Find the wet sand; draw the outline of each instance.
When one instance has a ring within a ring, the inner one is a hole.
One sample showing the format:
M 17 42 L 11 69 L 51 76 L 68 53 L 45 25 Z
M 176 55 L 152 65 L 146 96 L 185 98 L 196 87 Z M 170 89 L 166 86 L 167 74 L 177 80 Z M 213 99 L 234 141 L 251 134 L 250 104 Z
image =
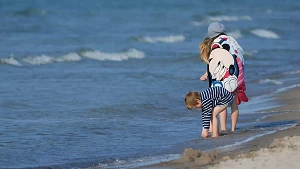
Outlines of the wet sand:
M 287 168 L 291 169 L 295 168 L 300 169 L 300 122 L 300 87 L 277 94 L 274 100 L 284 105 L 279 107 L 267 110 L 264 112 L 275 112 L 274 114 L 263 119 L 261 121 L 270 122 L 289 120 L 296 121 L 296 123 L 293 127 L 275 132 L 275 133 L 262 136 L 244 144 L 239 148 L 237 150 L 221 152 L 214 151 L 206 152 L 202 152 L 199 150 L 186 148 L 182 154 L 182 157 L 176 160 L 157 164 L 146 167 L 144 168 L 151 169 L 215 169 L 240 168 L 247 169 L 262 168 L 266 169 L 271 168 L 281 168 L 279 169 Z

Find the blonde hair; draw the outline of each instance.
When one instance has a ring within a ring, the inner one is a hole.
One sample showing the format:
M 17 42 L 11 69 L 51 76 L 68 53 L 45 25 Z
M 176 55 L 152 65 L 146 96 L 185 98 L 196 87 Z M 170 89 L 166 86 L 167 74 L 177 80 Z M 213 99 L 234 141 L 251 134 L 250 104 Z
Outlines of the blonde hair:
M 211 46 L 214 39 L 208 37 L 206 38 L 201 42 L 199 46 L 200 52 L 200 56 L 201 60 L 202 60 L 207 64 L 209 64 L 209 57 L 211 50 Z
M 200 94 L 197 92 L 191 92 L 191 91 L 186 95 L 185 99 L 185 103 L 187 108 L 191 110 L 192 109 L 198 104 L 197 99 L 201 100 L 200 99 Z

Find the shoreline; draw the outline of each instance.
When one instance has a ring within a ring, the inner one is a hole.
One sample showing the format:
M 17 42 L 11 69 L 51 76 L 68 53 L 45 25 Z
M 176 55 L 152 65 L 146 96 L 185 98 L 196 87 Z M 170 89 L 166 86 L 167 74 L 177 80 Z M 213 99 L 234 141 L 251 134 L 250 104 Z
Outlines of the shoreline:
M 261 151 L 263 149 L 268 149 L 272 143 L 273 144 L 278 140 L 286 138 L 287 139 L 296 138 L 292 136 L 300 136 L 300 104 L 298 104 L 300 101 L 300 86 L 292 89 L 287 90 L 274 95 L 273 97 L 276 102 L 280 103 L 279 107 L 264 110 L 264 112 L 275 112 L 259 121 L 264 122 L 292 121 L 295 121 L 295 125 L 288 127 L 285 129 L 279 130 L 273 133 L 264 135 L 260 137 L 254 139 L 248 142 L 241 144 L 239 148 L 234 145 L 232 151 L 219 151 L 214 150 L 204 153 L 200 150 L 190 149 L 186 148 L 182 154 L 182 157 L 178 159 L 166 162 L 162 162 L 157 164 L 141 167 L 139 168 L 148 169 L 178 169 L 182 168 L 189 169 L 194 169 L 198 168 L 205 169 L 217 167 L 218 168 L 223 168 L 227 166 L 220 166 L 221 164 L 230 162 L 231 161 L 237 161 L 242 158 L 253 160 L 254 158 L 254 154 Z M 298 153 L 299 154 L 300 149 L 299 148 Z

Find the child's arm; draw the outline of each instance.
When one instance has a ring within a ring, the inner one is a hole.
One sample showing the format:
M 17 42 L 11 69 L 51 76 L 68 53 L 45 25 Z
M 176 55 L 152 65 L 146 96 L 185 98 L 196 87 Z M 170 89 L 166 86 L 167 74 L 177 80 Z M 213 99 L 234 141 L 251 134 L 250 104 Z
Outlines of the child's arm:
M 206 129 L 202 128 L 202 132 L 201 137 L 205 138 L 208 137 L 208 129 Z
M 203 129 L 202 127 L 202 132 L 201 136 L 203 137 L 207 137 L 208 135 L 208 131 L 210 127 L 211 115 L 211 108 L 205 108 L 207 109 L 202 109 L 203 113 L 202 111 L 202 123 Z
M 200 80 L 204 81 L 207 80 L 208 76 L 207 70 L 200 78 Z
M 205 116 L 204 112 L 202 112 L 202 130 L 201 137 L 205 138 L 206 137 L 208 136 L 208 129 L 206 129 L 204 128 L 205 124 L 204 122 Z

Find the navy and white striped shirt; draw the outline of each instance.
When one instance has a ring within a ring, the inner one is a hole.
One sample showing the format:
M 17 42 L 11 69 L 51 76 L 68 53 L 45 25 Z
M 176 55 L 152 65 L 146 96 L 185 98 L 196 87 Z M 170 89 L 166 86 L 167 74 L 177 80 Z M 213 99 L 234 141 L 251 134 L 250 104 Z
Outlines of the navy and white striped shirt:
M 200 92 L 200 96 L 202 104 L 202 124 L 204 129 L 209 129 L 210 125 L 210 121 L 212 116 L 212 109 L 217 106 L 220 105 L 228 105 L 232 103 L 234 96 L 229 91 L 222 87 L 212 87 Z

